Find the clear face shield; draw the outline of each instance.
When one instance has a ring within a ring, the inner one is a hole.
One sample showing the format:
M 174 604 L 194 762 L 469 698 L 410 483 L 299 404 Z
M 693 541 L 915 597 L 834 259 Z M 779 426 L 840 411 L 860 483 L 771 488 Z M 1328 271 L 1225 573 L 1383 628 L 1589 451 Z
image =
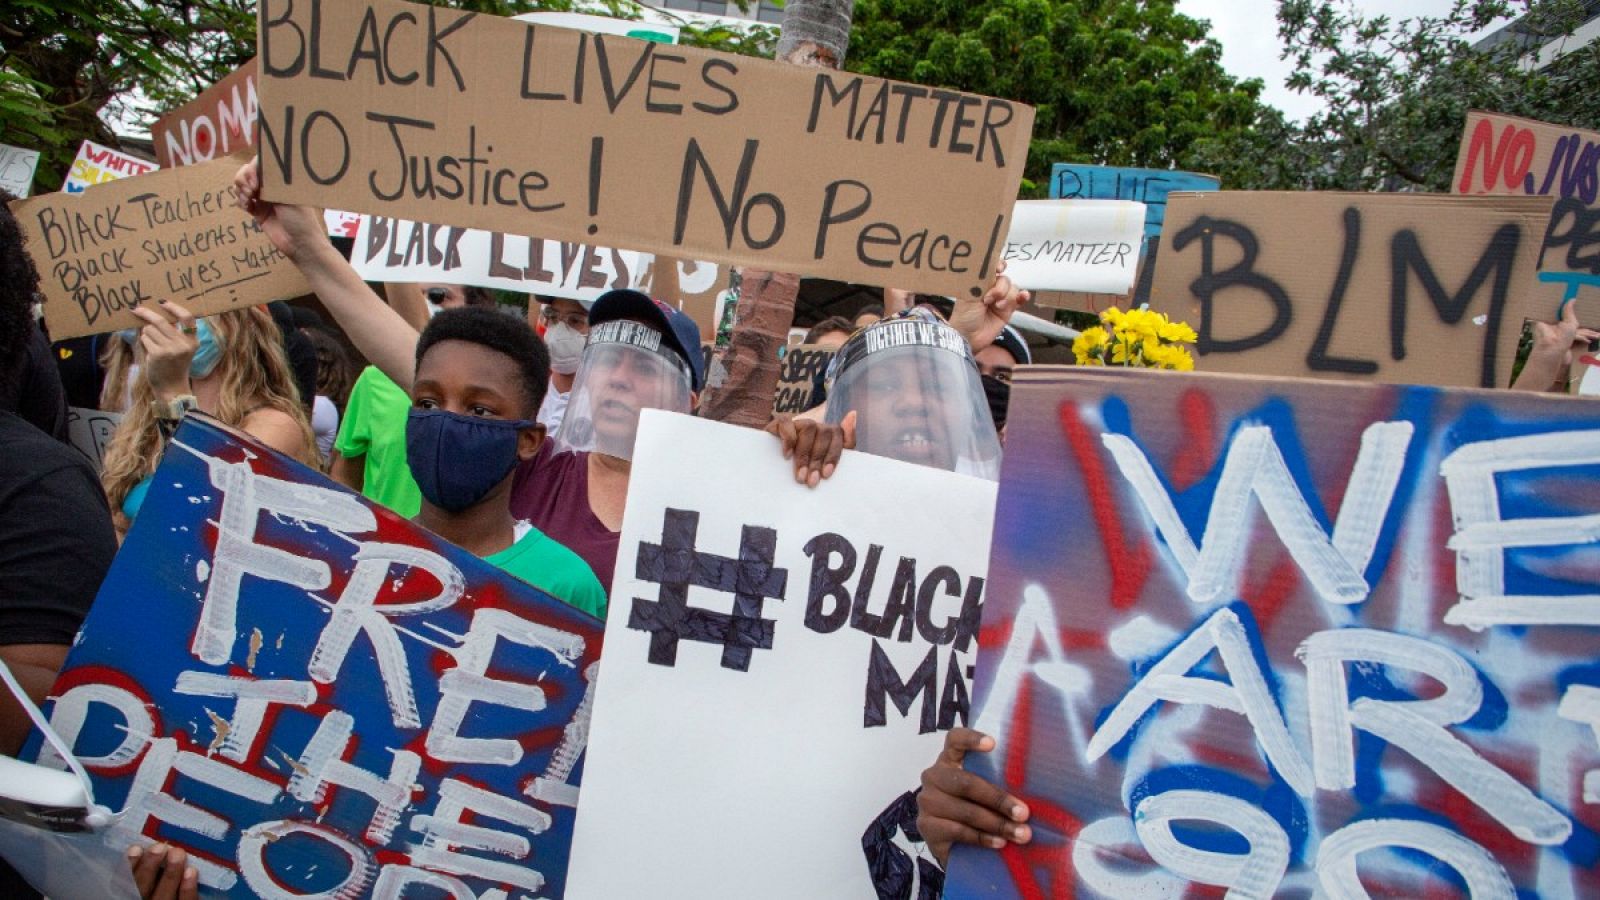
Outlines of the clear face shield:
M 856 333 L 839 351 L 831 378 L 825 420 L 836 425 L 852 410 L 857 413 L 857 449 L 873 454 L 998 481 L 1001 449 L 977 370 L 964 339 L 950 327 L 929 317 L 914 315 L 880 322 Z
M 574 382 L 567 410 L 554 440 L 559 449 L 591 452 L 631 460 L 640 412 L 645 409 L 661 409 L 688 414 L 691 409 L 691 375 L 686 362 L 665 342 L 660 332 L 644 324 L 630 321 L 610 321 L 592 327 Z

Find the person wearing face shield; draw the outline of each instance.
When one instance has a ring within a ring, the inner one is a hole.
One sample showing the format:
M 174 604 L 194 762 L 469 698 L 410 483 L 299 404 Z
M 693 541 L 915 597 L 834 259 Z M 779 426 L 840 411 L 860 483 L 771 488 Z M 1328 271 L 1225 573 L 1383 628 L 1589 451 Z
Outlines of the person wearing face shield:
M 538 314 L 537 323 L 549 352 L 551 373 L 549 387 L 537 419 L 552 435 L 558 431 L 565 413 L 589 332 L 588 309 L 593 304 L 571 299 L 540 297 L 541 308 Z
M 837 352 L 828 377 L 825 423 L 841 425 L 850 412 L 855 411 L 855 445 L 858 451 L 997 481 L 999 477 L 1000 446 L 973 354 L 965 338 L 931 311 L 917 308 L 857 331 Z
M 589 311 L 589 336 L 572 384 L 566 412 L 550 446 L 519 468 L 512 496 L 512 511 L 571 548 L 588 562 L 609 592 L 618 546 L 639 414 L 643 409 L 663 409 L 688 414 L 693 408 L 704 379 L 699 330 L 690 317 L 637 291 L 617 289 L 599 297 Z

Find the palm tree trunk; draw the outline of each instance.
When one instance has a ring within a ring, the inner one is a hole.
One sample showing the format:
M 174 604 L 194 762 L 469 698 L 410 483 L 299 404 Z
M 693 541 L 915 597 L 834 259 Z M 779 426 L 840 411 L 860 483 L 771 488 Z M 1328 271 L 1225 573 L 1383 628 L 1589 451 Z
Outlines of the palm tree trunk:
M 740 272 L 739 297 L 731 343 L 714 358 L 699 411 L 710 419 L 760 428 L 769 421 L 780 371 L 779 350 L 785 345 L 793 319 L 800 279 L 797 275 L 745 269 Z M 798 65 L 836 69 L 841 67 L 847 50 L 854 0 L 788 0 L 777 50 L 778 60 Z

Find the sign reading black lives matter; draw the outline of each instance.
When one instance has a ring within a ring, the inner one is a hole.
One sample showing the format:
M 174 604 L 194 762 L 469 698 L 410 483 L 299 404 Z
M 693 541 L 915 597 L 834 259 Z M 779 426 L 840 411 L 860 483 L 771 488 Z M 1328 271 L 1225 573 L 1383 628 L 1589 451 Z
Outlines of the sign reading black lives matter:
M 856 75 L 387 0 L 344 2 L 261 0 L 259 40 L 260 152 L 264 197 L 393 217 L 767 268 L 939 294 L 978 296 L 999 262 L 1031 135 L 1033 109 L 1007 101 Z
M 892 812 L 942 746 L 943 730 L 966 722 L 997 486 L 993 482 L 848 451 L 833 477 L 814 489 L 795 484 L 791 465 L 765 433 L 649 409 L 642 416 L 621 538 L 566 892 L 569 900 L 629 897 L 875 898 L 870 871 L 918 872 Z
M 173 300 L 198 315 L 207 315 L 310 292 L 302 275 L 237 205 L 232 179 L 244 159 L 224 156 L 208 162 L 115 180 L 94 186 L 81 193 L 51 193 L 11 204 L 39 274 L 45 315 L 52 338 L 61 339 L 143 325 L 130 310 L 160 300 Z

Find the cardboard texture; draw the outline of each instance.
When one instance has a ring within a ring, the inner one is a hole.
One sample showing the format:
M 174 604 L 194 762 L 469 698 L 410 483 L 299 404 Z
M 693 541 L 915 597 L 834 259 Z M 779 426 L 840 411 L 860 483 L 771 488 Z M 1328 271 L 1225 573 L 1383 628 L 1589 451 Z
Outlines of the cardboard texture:
M 1140 255 L 1139 271 L 1134 287 L 1113 292 L 1065 291 L 1036 292 L 1034 300 L 1042 306 L 1098 313 L 1110 307 L 1136 308 L 1149 302 L 1153 274 L 1160 247 L 1160 236 L 1169 195 L 1177 191 L 1198 192 L 1219 190 L 1221 180 L 1214 176 L 1183 171 L 1057 163 L 1053 167 L 1049 193 L 1051 198 L 1122 200 L 1144 202 L 1146 210 L 1144 246 Z
M 1142 202 L 1081 200 L 1018 201 L 1001 258 L 1007 263 L 1006 275 L 1022 288 L 1123 295 L 1132 289 L 1138 269 L 1146 210 Z
M 995 484 L 847 450 L 834 476 L 813 490 L 797 483 L 769 434 L 648 409 L 642 414 L 607 626 L 604 674 L 598 686 L 567 900 L 627 898 L 877 898 L 872 873 L 917 872 L 899 831 L 911 827 L 902 798 L 942 746 L 942 731 L 964 720 L 967 667 L 978 623 Z
M 941 294 L 980 296 L 998 261 L 1027 151 L 1034 111 L 1020 104 L 838 72 L 384 0 L 292 4 L 279 0 L 260 5 L 262 189 L 270 200 L 337 206 L 370 214 L 525 234 Z
M 157 120 L 150 132 L 156 157 L 162 167 L 187 165 L 233 155 L 246 147 L 253 146 L 258 104 L 255 60 L 251 59 L 187 103 L 169 111 Z
M 796 343 L 788 347 L 784 356 L 775 395 L 773 414 L 797 414 L 810 409 L 818 378 L 824 375 L 835 354 L 834 348 Z
M 160 841 L 187 850 L 206 896 L 237 898 L 307 896 L 395 898 L 428 887 L 455 897 L 486 896 L 496 887 L 520 895 L 561 896 L 601 635 L 601 623 L 249 439 L 192 416 L 178 432 L 54 689 L 51 722 L 88 768 L 98 802 L 122 813 L 107 835 L 117 848 Z
M 1456 197 L 1442 195 L 1285 192 L 1221 192 L 1171 195 L 1150 299 L 1151 307 L 1189 323 L 1199 335 L 1195 366 L 1201 371 L 1479 387 L 1507 387 L 1524 318 L 1546 316 L 1533 275 L 1552 201 L 1546 198 Z
M 1453 193 L 1546 196 L 1556 198 L 1540 258 L 1539 279 L 1546 287 L 1540 318 L 1552 320 L 1560 303 L 1569 298 L 1578 301 L 1580 322 L 1600 320 L 1600 187 L 1600 133 L 1474 110 L 1468 116 L 1452 183 Z
M 53 340 L 143 325 L 130 311 L 136 306 L 162 299 L 176 302 L 200 316 L 310 292 L 303 277 L 236 204 L 232 179 L 242 159 L 224 158 L 101 185 L 81 195 L 58 193 L 15 202 L 11 208 L 23 231 L 25 245 L 39 271 L 46 320 Z
M 652 255 L 587 244 L 576 244 L 449 226 L 438 226 L 377 216 L 362 216 L 351 256 L 353 266 L 365 281 L 461 284 L 588 301 L 609 290 L 621 288 L 652 289 L 649 277 L 656 265 Z M 675 303 L 698 295 L 708 323 L 711 296 L 725 285 L 726 273 L 714 263 L 679 263 L 678 287 L 663 291 L 662 300 Z
M 39 151 L 21 148 L 5 144 L 0 144 L 0 189 L 8 192 L 19 198 L 26 197 L 30 194 L 38 163 L 41 155 Z
M 122 418 L 122 413 L 73 407 L 68 408 L 68 435 L 70 443 L 88 460 L 97 472 L 101 471 L 104 452 L 108 447 Z
M 1586 525 L 1600 513 L 1600 402 L 1504 392 L 1033 366 L 1016 375 L 973 702 L 975 727 L 997 739 L 994 752 L 967 755 L 967 767 L 1023 800 L 1031 810 L 1032 842 L 1003 852 L 958 846 L 952 858 L 945 897 L 1173 897 L 1227 894 L 1240 897 L 1600 897 L 1600 742 L 1600 602 Z
M 131 155 L 88 141 L 84 141 L 63 183 L 62 192 L 76 194 L 81 193 L 91 186 L 154 171 L 159 167 L 155 164 Z

